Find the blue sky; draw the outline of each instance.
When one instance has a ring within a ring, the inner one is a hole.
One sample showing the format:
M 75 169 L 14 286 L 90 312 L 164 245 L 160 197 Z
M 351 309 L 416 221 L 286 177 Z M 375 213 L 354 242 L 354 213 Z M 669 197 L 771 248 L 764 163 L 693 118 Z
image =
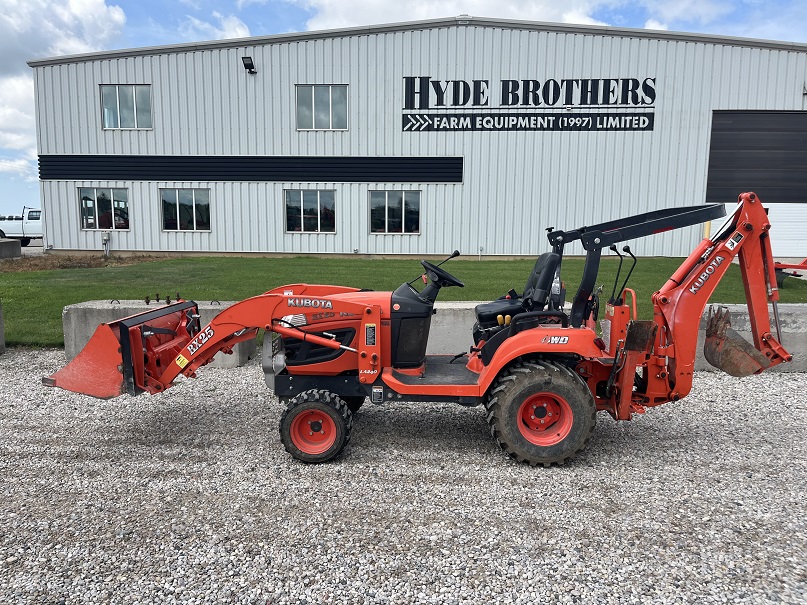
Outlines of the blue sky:
M 485 17 L 670 30 L 800 42 L 807 42 L 807 1 L 799 0 L 599 0 L 344 0 L 0 0 L 0 214 L 19 213 L 23 206 L 39 206 L 32 76 L 26 60 L 58 55 L 216 39 L 232 38 L 456 16 L 462 14 Z

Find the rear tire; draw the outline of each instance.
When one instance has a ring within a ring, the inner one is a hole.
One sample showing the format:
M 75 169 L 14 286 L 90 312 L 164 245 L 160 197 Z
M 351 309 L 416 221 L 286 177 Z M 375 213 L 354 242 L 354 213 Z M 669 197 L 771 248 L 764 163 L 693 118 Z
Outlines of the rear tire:
M 309 390 L 301 393 L 290 400 L 280 420 L 279 429 L 282 443 L 287 452 L 297 459 L 307 463 L 315 463 L 324 462 L 335 458 L 342 452 L 349 441 L 352 427 L 352 413 L 345 402 L 336 395 L 326 390 Z
M 485 403 L 487 419 L 492 435 L 509 457 L 534 466 L 540 464 L 547 466 L 554 464 L 562 465 L 584 448 L 594 428 L 596 421 L 596 408 L 592 394 L 584 382 L 564 365 L 547 361 L 530 361 L 513 366 L 499 376 L 490 391 Z

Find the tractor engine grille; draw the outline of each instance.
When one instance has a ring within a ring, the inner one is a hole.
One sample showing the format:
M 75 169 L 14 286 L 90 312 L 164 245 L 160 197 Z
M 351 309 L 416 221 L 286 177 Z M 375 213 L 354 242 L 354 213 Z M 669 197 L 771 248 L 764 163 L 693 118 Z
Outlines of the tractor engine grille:
M 431 320 L 431 316 L 423 318 L 405 318 L 401 320 L 400 328 L 396 352 L 395 367 L 416 367 L 422 364 L 425 359 L 426 350 Z

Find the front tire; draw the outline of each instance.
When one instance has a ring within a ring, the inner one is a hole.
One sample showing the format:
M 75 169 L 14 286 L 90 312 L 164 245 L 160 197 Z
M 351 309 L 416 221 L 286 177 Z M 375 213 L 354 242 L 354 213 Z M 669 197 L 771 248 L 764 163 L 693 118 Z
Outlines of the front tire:
M 30 244 L 31 240 L 30 238 L 22 238 L 20 239 L 21 245 L 22 247 L 26 247 Z
M 584 448 L 594 428 L 596 421 L 596 408 L 592 394 L 584 382 L 564 365 L 547 361 L 530 361 L 513 366 L 497 378 L 486 400 L 487 419 L 492 435 L 509 457 L 534 466 L 540 464 L 547 466 L 554 464 L 562 465 Z
M 307 463 L 315 463 L 324 462 L 335 458 L 342 452 L 349 441 L 352 427 L 352 414 L 346 403 L 336 395 L 326 390 L 309 390 L 301 393 L 289 400 L 287 407 L 280 419 L 279 429 L 282 443 L 287 452 L 297 459 Z

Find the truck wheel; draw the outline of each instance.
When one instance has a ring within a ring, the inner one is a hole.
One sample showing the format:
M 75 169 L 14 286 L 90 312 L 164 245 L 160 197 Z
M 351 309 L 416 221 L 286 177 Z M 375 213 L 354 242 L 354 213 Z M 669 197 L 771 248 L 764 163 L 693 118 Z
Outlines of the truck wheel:
M 27 246 L 30 244 L 31 240 L 30 238 L 21 238 L 20 242 L 22 247 L 26 247 Z
M 520 364 L 510 368 L 497 378 L 486 400 L 487 419 L 492 435 L 509 457 L 534 466 L 541 464 L 545 466 L 563 463 L 584 448 L 593 430 L 596 420 L 596 407 L 591 392 L 580 378 L 563 365 L 546 361 L 534 361 Z
M 309 390 L 301 393 L 290 400 L 281 418 L 279 427 L 281 440 L 287 452 L 297 459 L 309 463 L 325 462 L 338 456 L 350 440 L 350 433 L 352 426 L 352 414 L 346 403 L 333 393 L 325 390 Z

